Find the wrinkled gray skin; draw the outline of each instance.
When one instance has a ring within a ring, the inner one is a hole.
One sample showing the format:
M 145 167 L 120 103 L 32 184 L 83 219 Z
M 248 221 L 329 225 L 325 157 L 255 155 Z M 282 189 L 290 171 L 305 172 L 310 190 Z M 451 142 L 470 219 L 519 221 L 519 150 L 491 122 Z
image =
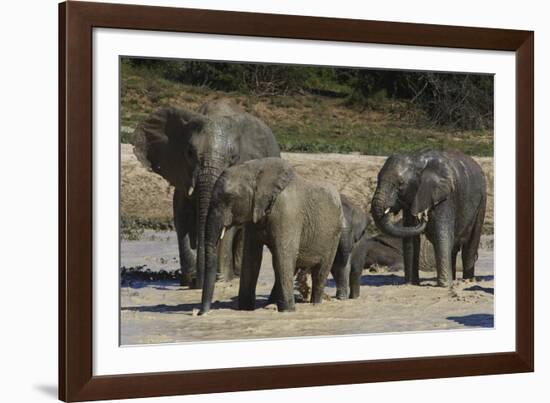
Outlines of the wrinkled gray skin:
M 360 282 L 363 266 L 352 265 L 350 260 L 353 249 L 360 239 L 367 236 L 368 217 L 360 208 L 356 206 L 345 196 L 341 194 L 340 198 L 342 206 L 343 215 L 343 219 L 341 223 L 341 233 L 335 258 L 331 269 L 331 273 L 337 286 L 336 298 L 342 300 L 358 298 L 359 294 Z M 304 300 L 309 300 L 309 287 L 307 284 L 307 276 L 310 272 L 306 270 L 298 270 L 297 277 L 297 283 L 302 290 L 300 291 Z M 268 300 L 268 304 L 276 302 L 275 291 L 276 287 L 273 287 Z
M 255 308 L 256 286 L 262 258 L 263 245 L 267 246 L 272 254 L 275 277 L 275 293 L 278 311 L 294 311 L 293 278 L 298 268 L 310 269 L 312 273 L 312 303 L 320 303 L 325 282 L 333 262 L 340 237 L 343 217 L 340 199 L 336 190 L 307 180 L 296 175 L 288 162 L 278 158 L 266 158 L 249 162 L 226 169 L 217 182 L 212 197 L 207 222 L 205 245 L 206 249 L 206 273 L 202 296 L 201 314 L 207 313 L 210 309 L 215 285 L 217 258 L 216 250 L 218 241 L 224 235 L 224 227 L 245 226 L 244 237 L 245 251 L 241 270 L 238 303 L 239 309 L 251 310 Z
M 437 151 L 426 150 L 410 153 L 396 154 L 389 157 L 379 173 L 377 188 L 372 201 L 371 212 L 377 226 L 386 234 L 403 239 L 403 255 L 405 271 L 405 282 L 418 284 L 420 241 L 419 235 L 424 232 L 434 247 L 436 262 L 438 286 L 452 286 L 452 281 L 456 276 L 456 254 L 462 249 L 463 271 L 463 278 L 469 279 L 474 277 L 475 265 L 484 218 L 486 205 L 486 179 L 480 166 L 470 157 L 458 151 Z M 394 224 L 390 218 L 390 213 L 397 214 L 401 210 L 403 214 L 403 225 Z
M 385 266 L 392 270 L 403 270 L 402 240 L 398 238 L 393 237 L 383 234 L 379 234 L 372 237 L 364 236 L 354 247 L 351 256 L 351 266 L 356 268 L 367 269 L 373 266 Z
M 225 168 L 242 163 L 249 160 L 271 156 L 280 157 L 280 150 L 270 129 L 261 121 L 255 117 L 242 111 L 239 107 L 223 99 L 204 104 L 197 113 L 186 110 L 169 107 L 159 109 L 142 122 L 136 130 L 135 153 L 140 161 L 162 176 L 175 187 L 174 198 L 174 218 L 178 239 L 183 285 L 189 285 L 194 288 L 202 288 L 204 276 L 204 242 L 206 219 L 214 184 Z M 235 247 L 230 243 L 233 233 L 225 243 L 220 246 L 222 253 L 228 253 Z M 232 269 L 226 269 L 225 274 L 229 273 Z M 225 259 L 231 263 L 235 259 Z
M 360 282 L 363 266 L 354 265 L 351 259 L 352 252 L 355 246 L 363 237 L 367 238 L 367 232 L 368 220 L 367 216 L 360 208 L 356 206 L 344 195 L 340 195 L 344 217 L 344 224 L 342 229 L 342 233 L 335 258 L 331 271 L 333 277 L 337 285 L 336 298 L 343 300 L 349 298 L 354 299 L 359 297 L 360 289 Z

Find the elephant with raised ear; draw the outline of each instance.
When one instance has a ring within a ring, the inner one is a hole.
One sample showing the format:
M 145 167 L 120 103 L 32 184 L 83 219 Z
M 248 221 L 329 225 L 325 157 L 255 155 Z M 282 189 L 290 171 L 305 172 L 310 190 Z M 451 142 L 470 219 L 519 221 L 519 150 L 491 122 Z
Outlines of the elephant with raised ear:
M 154 112 L 140 124 L 136 130 L 135 153 L 140 161 L 164 178 L 175 187 L 174 198 L 174 217 L 178 240 L 182 273 L 182 284 L 188 284 L 194 288 L 202 288 L 204 276 L 204 242 L 206 218 L 214 185 L 225 168 L 242 163 L 249 160 L 271 156 L 280 157 L 280 150 L 270 129 L 259 119 L 243 111 L 235 105 L 223 100 L 207 102 L 197 112 L 171 107 L 162 108 Z
M 275 275 L 275 289 L 278 311 L 291 311 L 295 310 L 293 290 L 295 270 L 299 268 L 312 270 L 312 303 L 320 303 L 326 279 L 333 263 L 340 237 L 343 218 L 341 202 L 337 191 L 331 187 L 309 181 L 295 174 L 288 162 L 279 158 L 264 158 L 227 168 L 215 185 L 208 215 L 205 241 L 206 251 L 206 272 L 202 296 L 201 315 L 210 310 L 216 278 L 217 241 L 223 239 L 226 229 L 235 226 L 245 226 L 244 237 L 245 250 L 241 272 L 238 301 L 239 309 L 250 310 L 255 308 L 255 293 L 264 244 L 271 250 Z
M 458 252 L 462 251 L 463 278 L 470 279 L 474 277 L 477 254 L 485 213 L 487 196 L 485 176 L 480 166 L 470 157 L 459 151 L 441 151 L 423 150 L 421 151 L 391 155 L 379 172 L 377 188 L 372 201 L 371 212 L 377 226 L 386 234 L 403 239 L 403 256 L 406 282 L 417 284 L 419 280 L 418 274 L 419 268 L 420 234 L 424 232 L 434 247 L 438 286 L 451 286 L 456 274 L 456 257 Z M 401 225 L 393 223 L 390 217 L 390 213 L 396 214 L 401 211 L 403 218 Z

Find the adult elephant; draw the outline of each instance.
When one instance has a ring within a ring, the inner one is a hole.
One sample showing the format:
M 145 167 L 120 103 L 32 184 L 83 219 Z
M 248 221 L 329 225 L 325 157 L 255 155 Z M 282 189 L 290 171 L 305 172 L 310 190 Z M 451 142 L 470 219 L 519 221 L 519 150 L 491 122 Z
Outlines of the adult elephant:
M 175 187 L 174 198 L 174 218 L 178 239 L 182 276 L 182 284 L 195 288 L 202 288 L 204 277 L 204 243 L 206 218 L 214 185 L 225 168 L 242 163 L 249 160 L 271 156 L 280 157 L 280 150 L 271 130 L 259 119 L 243 111 L 235 105 L 225 100 L 216 100 L 204 104 L 197 112 L 171 107 L 164 107 L 153 113 L 139 125 L 136 131 L 135 153 L 140 161 L 162 176 Z M 232 250 L 232 246 L 224 245 L 221 249 Z M 196 249 L 196 262 L 194 253 L 192 249 Z
M 240 279 L 238 303 L 240 309 L 251 310 L 255 308 L 255 292 L 265 244 L 271 251 L 275 276 L 274 293 L 279 311 L 291 311 L 295 310 L 293 290 L 294 276 L 297 269 L 311 270 L 312 276 L 312 303 L 320 303 L 326 279 L 333 263 L 339 241 L 344 220 L 339 196 L 336 190 L 328 186 L 309 181 L 295 174 L 289 163 L 281 158 L 264 158 L 228 168 L 216 183 L 208 216 L 206 236 L 206 274 L 202 297 L 201 315 L 208 312 L 211 306 L 216 276 L 217 242 L 223 238 L 227 228 L 245 225 L 245 251 Z
M 388 235 L 403 238 L 403 254 L 406 282 L 415 284 L 419 282 L 418 272 L 419 268 L 420 234 L 424 232 L 434 247 L 438 286 L 452 286 L 452 280 L 456 275 L 456 255 L 461 249 L 463 265 L 463 279 L 474 278 L 475 264 L 484 219 L 486 204 L 486 179 L 480 166 L 470 157 L 458 151 L 441 151 L 425 150 L 415 152 L 396 154 L 389 157 L 378 174 L 378 185 L 372 201 L 371 212 L 377 226 Z M 403 224 L 399 225 L 392 222 L 389 213 L 396 214 L 402 210 Z

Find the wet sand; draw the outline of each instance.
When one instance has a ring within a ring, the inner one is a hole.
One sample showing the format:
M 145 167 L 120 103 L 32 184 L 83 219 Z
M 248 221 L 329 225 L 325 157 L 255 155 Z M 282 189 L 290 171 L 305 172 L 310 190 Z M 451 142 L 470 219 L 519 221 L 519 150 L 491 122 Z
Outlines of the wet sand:
M 201 291 L 179 286 L 178 281 L 131 281 L 121 286 L 121 342 L 125 345 L 131 344 L 179 342 L 329 335 L 356 334 L 493 327 L 494 299 L 493 251 L 480 249 L 475 281 L 460 281 L 461 272 L 452 291 L 435 286 L 435 272 L 421 272 L 422 285 L 416 286 L 403 284 L 403 272 L 389 272 L 382 267 L 375 273 L 363 272 L 360 297 L 356 300 L 340 301 L 332 298 L 314 306 L 308 303 L 297 303 L 295 312 L 279 313 L 273 305 L 263 307 L 273 284 L 273 273 L 270 253 L 266 248 L 257 289 L 257 309 L 253 311 L 237 311 L 238 278 L 228 283 L 218 281 L 215 291 L 213 309 L 206 317 L 193 316 L 193 310 L 199 307 Z M 145 265 L 153 272 L 174 270 L 179 267 L 175 233 L 146 231 L 139 241 L 122 241 L 121 264 L 127 268 Z M 325 291 L 330 298 L 336 294 L 333 280 L 329 277 Z

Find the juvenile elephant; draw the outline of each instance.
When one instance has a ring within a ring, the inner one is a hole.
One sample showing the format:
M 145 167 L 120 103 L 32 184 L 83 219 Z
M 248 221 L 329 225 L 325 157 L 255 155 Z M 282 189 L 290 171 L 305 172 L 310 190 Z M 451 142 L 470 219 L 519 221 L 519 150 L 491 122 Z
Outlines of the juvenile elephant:
M 377 226 L 388 235 L 403 238 L 403 253 L 406 282 L 417 284 L 419 280 L 418 272 L 419 268 L 420 234 L 424 232 L 434 247 L 438 286 L 451 286 L 456 274 L 456 255 L 461 249 L 463 265 L 463 279 L 473 278 L 478 249 L 486 208 L 486 179 L 480 166 L 470 157 L 458 151 L 440 151 L 424 150 L 416 152 L 391 155 L 386 161 L 378 175 L 378 185 L 372 201 L 371 212 Z M 401 210 L 403 215 L 403 225 L 397 225 L 391 222 L 389 213 L 397 214 Z
M 351 202 L 346 196 L 341 194 L 340 196 L 344 219 L 342 223 L 342 230 L 337 250 L 333 264 L 331 268 L 331 273 L 337 285 L 336 298 L 342 300 L 349 298 L 353 299 L 359 297 L 360 280 L 362 272 L 363 266 L 359 265 L 354 265 L 351 259 L 352 252 L 359 240 L 367 236 L 368 217 L 362 210 Z M 304 300 L 308 300 L 310 296 L 310 288 L 308 284 L 308 271 L 304 270 L 299 270 L 296 277 L 296 284 L 297 288 Z M 275 301 L 274 292 L 269 297 L 269 302 Z
M 253 310 L 255 306 L 255 293 L 264 244 L 271 250 L 275 275 L 275 289 L 278 311 L 294 311 L 293 279 L 297 268 L 312 269 L 312 303 L 320 303 L 326 279 L 333 263 L 340 237 L 343 218 L 341 203 L 337 191 L 329 187 L 309 181 L 295 174 L 289 163 L 279 158 L 266 158 L 248 162 L 226 169 L 215 185 L 207 220 L 206 237 L 206 274 L 202 297 L 202 315 L 210 310 L 216 275 L 216 244 L 224 235 L 225 229 L 237 225 L 245 225 L 244 239 L 245 251 L 240 278 L 240 284 L 238 300 L 239 309 Z
M 331 271 L 333 277 L 337 285 L 336 297 L 339 299 L 345 299 L 349 298 L 354 299 L 359 297 L 360 289 L 360 282 L 363 266 L 355 265 L 351 259 L 352 251 L 361 238 L 367 236 L 368 218 L 364 211 L 355 205 L 345 196 L 341 195 L 341 200 L 344 217 L 344 224 L 339 244 L 334 262 Z
M 174 186 L 174 220 L 178 238 L 183 285 L 189 285 L 194 288 L 202 288 L 204 273 L 204 242 L 206 219 L 214 184 L 225 168 L 243 163 L 248 160 L 272 156 L 279 157 L 280 151 L 272 132 L 263 122 L 228 101 L 218 100 L 206 103 L 199 109 L 198 113 L 171 107 L 162 108 L 153 113 L 140 124 L 136 130 L 136 142 L 134 151 L 139 160 Z M 220 249 L 231 252 L 233 245 L 222 245 Z

